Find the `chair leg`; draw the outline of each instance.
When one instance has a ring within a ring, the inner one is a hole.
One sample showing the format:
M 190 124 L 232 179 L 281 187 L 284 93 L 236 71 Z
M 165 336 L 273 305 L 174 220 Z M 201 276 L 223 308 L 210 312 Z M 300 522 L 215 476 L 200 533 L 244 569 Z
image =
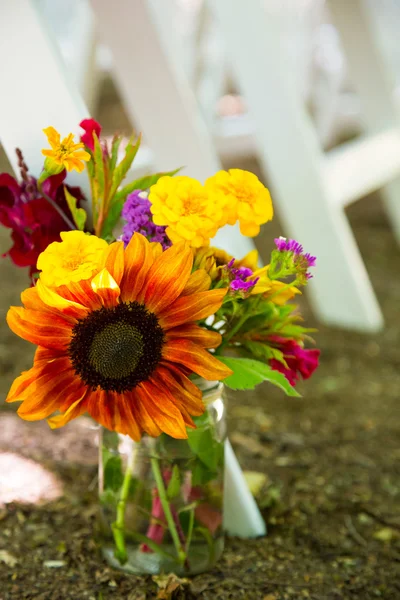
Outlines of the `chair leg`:
M 339 31 L 352 77 L 352 81 L 359 95 L 366 128 L 371 133 L 394 127 L 400 127 L 399 113 L 394 100 L 394 92 L 393 79 L 382 48 L 379 41 L 376 16 L 372 8 L 371 3 L 365 0 L 329 0 L 329 7 Z M 382 190 L 382 195 L 388 216 L 391 222 L 397 238 L 400 244 L 400 179 L 396 179 L 385 186 Z
M 324 178 L 324 158 L 317 137 L 295 85 L 295 80 L 285 60 L 282 42 L 279 8 L 267 13 L 265 1 L 255 0 L 250 4 L 237 0 L 208 0 L 209 9 L 217 19 L 233 69 L 254 121 L 262 165 L 270 181 L 276 206 L 288 234 L 300 240 L 309 252 L 318 256 L 318 268 L 314 279 L 309 286 L 310 299 L 316 315 L 328 324 L 365 331 L 377 331 L 382 325 L 382 315 L 352 233 L 342 208 L 334 205 Z

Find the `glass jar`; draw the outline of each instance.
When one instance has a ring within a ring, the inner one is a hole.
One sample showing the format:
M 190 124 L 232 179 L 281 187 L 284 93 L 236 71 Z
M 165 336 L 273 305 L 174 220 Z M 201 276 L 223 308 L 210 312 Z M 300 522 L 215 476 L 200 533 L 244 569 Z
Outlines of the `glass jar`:
M 200 381 L 195 382 L 202 389 L 206 410 L 202 417 L 195 417 L 196 429 L 188 429 L 188 440 L 176 440 L 164 434 L 157 438 L 146 436 L 137 444 L 130 437 L 103 429 L 100 438 L 99 477 L 100 507 L 99 531 L 103 554 L 111 566 L 135 574 L 157 574 L 161 572 L 174 572 L 179 575 L 196 574 L 211 569 L 222 554 L 224 542 L 222 524 L 224 457 L 224 442 L 226 438 L 226 419 L 223 383 Z

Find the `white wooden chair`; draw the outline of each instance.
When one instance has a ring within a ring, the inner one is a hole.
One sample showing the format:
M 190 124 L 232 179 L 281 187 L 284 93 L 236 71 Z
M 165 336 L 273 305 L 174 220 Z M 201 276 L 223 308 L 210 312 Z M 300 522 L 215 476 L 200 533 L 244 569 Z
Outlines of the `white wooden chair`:
M 239 0 L 209 0 L 208 5 L 218 21 L 237 80 L 255 121 L 261 161 L 271 181 L 277 208 L 288 234 L 301 240 L 310 251 L 318 256 L 319 271 L 310 286 L 310 297 L 317 316 L 326 323 L 373 332 L 382 326 L 382 316 L 350 228 L 343 210 L 346 205 L 383 186 L 386 205 L 396 232 L 399 228 L 400 209 L 399 200 L 400 190 L 398 181 L 393 181 L 400 173 L 400 134 L 391 90 L 368 5 L 361 0 L 333 0 L 329 3 L 341 35 L 354 82 L 361 97 L 368 133 L 364 137 L 325 154 L 294 84 L 280 36 L 285 3 L 268 0 L 244 3 Z

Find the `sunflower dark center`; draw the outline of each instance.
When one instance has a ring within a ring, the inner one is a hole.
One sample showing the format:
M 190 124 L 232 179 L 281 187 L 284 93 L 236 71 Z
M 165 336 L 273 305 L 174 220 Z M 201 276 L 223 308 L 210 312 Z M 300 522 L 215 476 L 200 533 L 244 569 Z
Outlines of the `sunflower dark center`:
M 99 388 L 120 392 L 131 390 L 141 382 L 149 378 L 161 359 L 161 353 L 164 340 L 164 334 L 156 316 L 139 303 L 132 302 L 127 304 L 123 303 L 113 308 L 103 308 L 92 312 L 86 317 L 78 321 L 73 330 L 71 342 L 69 348 L 69 355 L 75 371 L 86 384 L 94 389 Z

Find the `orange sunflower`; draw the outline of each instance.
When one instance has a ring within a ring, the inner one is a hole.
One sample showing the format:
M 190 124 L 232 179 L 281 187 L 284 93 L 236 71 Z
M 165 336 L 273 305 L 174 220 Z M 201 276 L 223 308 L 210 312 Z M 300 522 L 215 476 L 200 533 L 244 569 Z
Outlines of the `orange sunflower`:
M 103 264 L 89 278 L 50 288 L 39 279 L 36 287 L 25 290 L 21 297 L 24 307 L 11 307 L 7 316 L 8 325 L 19 336 L 37 345 L 33 368 L 19 375 L 12 386 L 6 401 L 23 401 L 17 413 L 25 420 L 47 419 L 52 428 L 57 428 L 86 412 L 106 428 L 131 436 L 135 440 L 139 440 L 143 432 L 155 437 L 164 432 L 175 438 L 187 438 L 186 427 L 195 427 L 191 417 L 204 413 L 201 390 L 187 377 L 193 372 L 209 380 L 222 380 L 232 372 L 207 350 L 218 346 L 221 341 L 220 334 L 202 329 L 196 322 L 214 313 L 221 306 L 226 289 L 209 290 L 210 278 L 203 269 L 192 273 L 193 253 L 179 243 L 160 254 L 141 234 L 135 233 L 125 250 L 122 242 L 115 242 L 107 248 Z

